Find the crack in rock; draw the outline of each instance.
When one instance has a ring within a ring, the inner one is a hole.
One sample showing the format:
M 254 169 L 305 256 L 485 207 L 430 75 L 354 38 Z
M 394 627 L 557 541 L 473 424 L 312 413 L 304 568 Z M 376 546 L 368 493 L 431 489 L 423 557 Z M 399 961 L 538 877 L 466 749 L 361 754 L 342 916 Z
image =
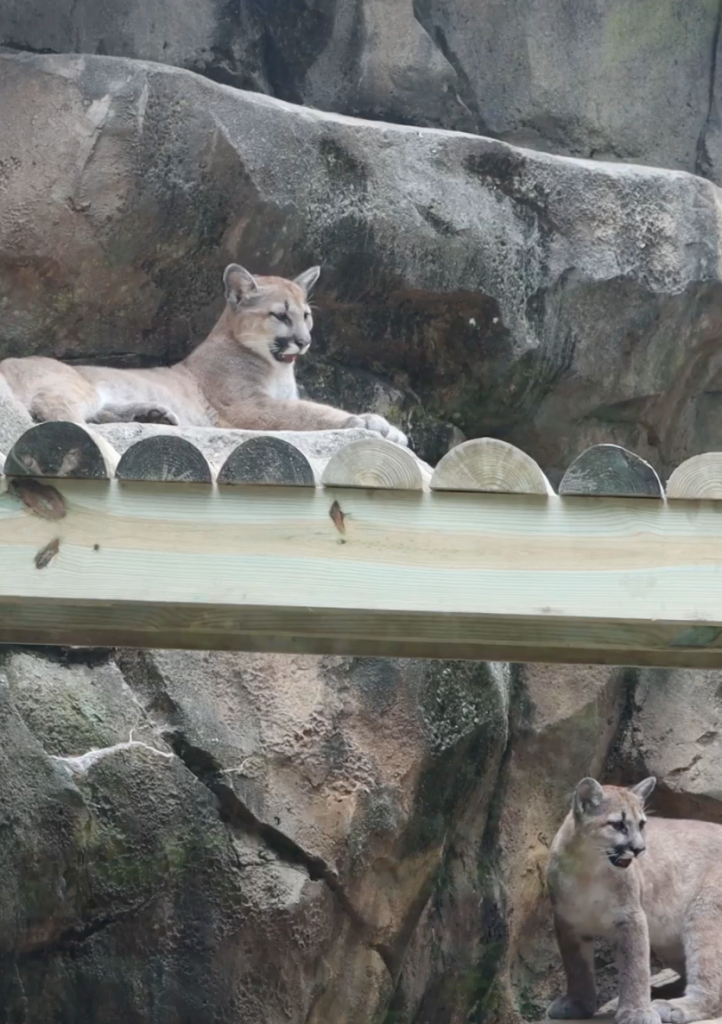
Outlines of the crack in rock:
M 233 829 L 239 829 L 248 834 L 255 835 L 284 863 L 304 869 L 312 881 L 322 881 L 330 890 L 352 925 L 361 935 L 364 941 L 379 954 L 389 972 L 393 976 L 392 956 L 389 950 L 371 941 L 373 928 L 352 904 L 340 881 L 337 871 L 323 858 L 306 850 L 287 834 L 257 817 L 223 778 L 224 770 L 208 752 L 191 744 L 179 733 L 166 733 L 163 738 L 186 767 L 216 798 L 220 819 Z
M 144 910 L 155 902 L 162 893 L 161 890 L 140 901 L 113 913 L 108 913 L 81 924 L 72 925 L 65 929 L 53 938 L 36 944 L 29 948 L 19 950 L 17 957 L 18 961 L 29 960 L 46 957 L 48 953 L 59 952 L 79 945 L 96 934 L 119 922 L 123 921 Z
M 713 166 L 707 143 L 707 137 L 714 117 L 716 113 L 715 88 L 717 73 L 717 59 L 718 47 L 722 25 L 722 0 L 719 1 L 717 13 L 717 18 L 712 41 L 712 49 L 710 69 L 707 112 L 698 139 L 695 166 L 695 173 L 705 177 L 712 177 Z

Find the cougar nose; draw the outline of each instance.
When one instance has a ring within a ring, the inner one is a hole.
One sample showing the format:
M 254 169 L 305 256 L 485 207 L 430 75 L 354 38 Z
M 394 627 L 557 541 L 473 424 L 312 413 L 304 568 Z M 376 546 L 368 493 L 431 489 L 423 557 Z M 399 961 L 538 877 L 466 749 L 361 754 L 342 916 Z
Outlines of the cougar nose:
M 645 851 L 646 847 L 644 844 L 632 846 L 632 851 L 635 857 L 635 858 L 642 854 Z

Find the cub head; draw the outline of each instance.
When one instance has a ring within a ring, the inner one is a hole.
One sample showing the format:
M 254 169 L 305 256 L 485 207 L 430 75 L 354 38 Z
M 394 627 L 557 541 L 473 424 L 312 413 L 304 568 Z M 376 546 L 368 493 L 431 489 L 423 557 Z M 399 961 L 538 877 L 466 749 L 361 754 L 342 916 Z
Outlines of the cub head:
M 223 278 L 227 307 L 227 318 L 233 335 L 239 343 L 255 352 L 276 368 L 280 364 L 293 364 L 299 356 L 307 351 L 311 343 L 312 315 L 308 300 L 311 289 L 319 277 L 321 267 L 313 267 L 305 271 L 292 281 L 285 278 L 254 276 L 236 263 L 225 268 Z
M 644 806 L 656 783 L 655 777 L 650 777 L 629 788 L 602 786 L 592 778 L 582 779 L 577 785 L 573 800 L 573 813 L 576 830 L 582 833 L 606 856 L 613 866 L 624 869 L 646 850 L 645 830 L 646 820 Z

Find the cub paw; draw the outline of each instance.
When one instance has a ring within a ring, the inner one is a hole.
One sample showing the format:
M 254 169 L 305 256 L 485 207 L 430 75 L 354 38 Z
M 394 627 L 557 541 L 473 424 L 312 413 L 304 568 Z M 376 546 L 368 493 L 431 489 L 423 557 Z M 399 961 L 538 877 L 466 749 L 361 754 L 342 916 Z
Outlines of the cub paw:
M 382 416 L 372 413 L 365 413 L 355 418 L 359 421 L 357 425 L 379 433 L 388 440 L 405 447 L 408 445 L 408 440 L 405 434 L 391 424 Z
M 652 1007 L 664 1024 L 687 1024 L 691 1022 L 714 1016 L 714 1009 L 708 1013 L 704 1012 L 704 1008 L 699 1006 L 685 1006 L 684 997 L 678 1000 L 656 1000 L 652 1001 Z
M 649 1010 L 641 1009 L 635 1009 L 618 1011 L 615 1017 L 615 1024 L 661 1024 L 660 1016 L 655 1009 L 651 1008 Z
M 591 1018 L 594 1014 L 594 1007 L 576 1000 L 571 999 L 566 996 L 559 996 L 550 1005 L 547 1010 L 547 1017 L 554 1019 L 582 1019 Z

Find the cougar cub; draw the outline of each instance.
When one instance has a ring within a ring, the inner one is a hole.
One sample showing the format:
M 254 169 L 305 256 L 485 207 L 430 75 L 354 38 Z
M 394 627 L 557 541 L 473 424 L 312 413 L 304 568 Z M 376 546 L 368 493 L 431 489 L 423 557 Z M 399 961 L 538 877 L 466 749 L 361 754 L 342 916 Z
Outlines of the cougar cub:
M 715 1017 L 722 1012 L 722 826 L 708 822 L 647 818 L 643 807 L 657 780 L 650 778 L 630 788 L 603 786 L 587 777 L 576 786 L 572 808 L 552 843 L 548 873 L 556 933 L 567 980 L 567 994 L 553 1001 L 547 1015 L 557 1019 L 591 1017 L 597 1006 L 594 972 L 594 936 L 615 940 L 619 963 L 619 994 L 616 1024 L 681 1024 Z M 683 998 L 650 1001 L 650 947 L 660 959 L 684 977 L 686 987 Z

